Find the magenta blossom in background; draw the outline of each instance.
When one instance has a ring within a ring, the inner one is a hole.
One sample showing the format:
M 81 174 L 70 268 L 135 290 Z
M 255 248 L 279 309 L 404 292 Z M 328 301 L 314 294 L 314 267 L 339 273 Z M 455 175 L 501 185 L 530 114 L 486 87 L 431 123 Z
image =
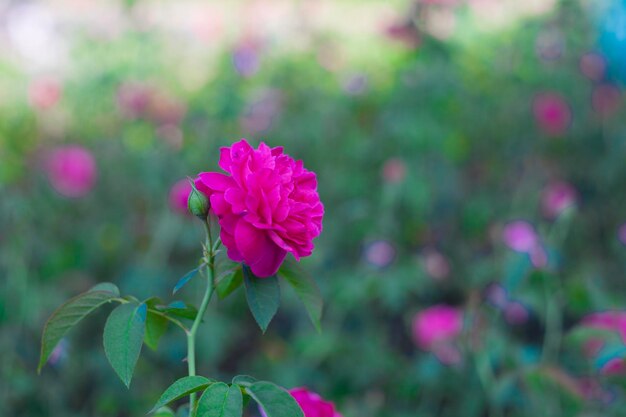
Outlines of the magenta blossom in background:
M 530 223 L 522 220 L 518 220 L 506 224 L 503 230 L 502 236 L 504 243 L 512 249 L 518 252 L 529 253 L 533 251 L 539 243 L 539 240 L 534 228 Z
M 590 314 L 583 318 L 582 325 L 593 328 L 613 331 L 619 334 L 626 343 L 626 311 L 613 310 L 613 311 L 598 312 Z
M 211 208 L 220 221 L 222 242 L 226 246 L 229 257 L 234 261 L 246 263 L 256 276 L 267 277 L 276 273 L 287 253 L 292 253 L 297 260 L 310 255 L 314 249 L 313 240 L 321 233 L 324 208 L 319 198 L 315 173 L 305 169 L 302 163 L 283 153 L 283 147 L 271 148 L 262 142 L 257 149 L 253 148 L 243 139 L 231 146 L 221 148 L 219 165 L 228 175 L 215 172 L 204 172 L 199 174 L 195 182 L 197 188 L 209 197 Z
M 188 207 L 188 199 L 192 189 L 191 185 L 188 179 L 181 179 L 174 184 L 171 188 L 169 192 L 169 205 L 172 210 L 181 214 L 189 214 Z
M 97 175 L 97 168 L 95 160 L 91 152 L 86 149 L 79 146 L 65 146 L 57 149 L 48 154 L 45 165 L 45 169 L 49 180 L 52 186 L 57 192 L 66 197 L 78 198 L 84 196 L 92 189 L 95 184 Z
M 536 122 L 540 130 L 545 134 L 549 136 L 562 136 L 567 130 L 571 122 L 571 110 L 563 98 L 559 94 L 553 93 L 543 93 L 536 95 L 533 104 L 533 111 Z
M 574 187 L 569 183 L 561 181 L 549 183 L 543 190 L 541 202 L 543 214 L 547 217 L 553 219 L 555 218 L 565 210 L 576 203 L 577 193 Z
M 447 305 L 436 305 L 423 310 L 416 314 L 413 320 L 413 336 L 416 344 L 422 349 L 430 351 L 436 349 L 438 345 L 446 344 L 451 342 L 461 333 L 463 326 L 463 314 L 461 310 Z

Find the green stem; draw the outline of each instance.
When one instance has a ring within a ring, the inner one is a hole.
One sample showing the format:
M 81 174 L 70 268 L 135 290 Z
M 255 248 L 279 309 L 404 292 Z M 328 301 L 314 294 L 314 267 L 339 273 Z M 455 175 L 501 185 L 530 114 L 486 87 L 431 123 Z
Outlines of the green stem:
M 187 356 L 188 366 L 188 376 L 196 376 L 195 351 L 195 340 L 198 328 L 206 311 L 211 298 L 213 294 L 214 284 L 214 260 L 215 256 L 210 228 L 209 219 L 205 222 L 206 238 L 205 252 L 209 252 L 203 254 L 206 259 L 207 269 L 207 286 L 200 306 L 196 317 L 187 335 L 188 352 Z M 192 416 L 196 403 L 196 393 L 190 394 L 190 408 L 189 415 Z

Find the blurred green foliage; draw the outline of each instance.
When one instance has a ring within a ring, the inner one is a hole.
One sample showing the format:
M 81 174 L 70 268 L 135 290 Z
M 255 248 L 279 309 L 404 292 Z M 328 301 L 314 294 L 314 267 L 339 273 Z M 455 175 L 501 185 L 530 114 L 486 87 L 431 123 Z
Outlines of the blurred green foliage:
M 0 62 L 0 406 L 2 416 L 143 416 L 166 386 L 186 373 L 184 339 L 172 328 L 155 352 L 149 351 L 140 360 L 129 392 L 108 367 L 102 349 L 101 331 L 107 311 L 71 332 L 57 361 L 36 376 L 40 332 L 46 317 L 62 301 L 103 281 L 115 282 L 125 293 L 195 302 L 201 282 L 193 281 L 172 299 L 170 289 L 198 261 L 203 230 L 192 217 L 175 213 L 168 204 L 168 189 L 179 179 L 217 168 L 218 148 L 242 137 L 282 147 L 318 174 L 319 191 L 326 208 L 324 230 L 313 256 L 302 263 L 315 275 L 326 301 L 321 334 L 314 330 L 293 294 L 285 291 L 282 308 L 263 337 L 246 307 L 243 292 L 211 305 L 199 341 L 199 374 L 226 380 L 242 372 L 289 387 L 305 385 L 336 402 L 344 417 L 625 415 L 626 397 L 621 376 L 607 378 L 567 335 L 584 314 L 626 305 L 624 278 L 626 250 L 616 237 L 620 223 L 626 221 L 626 129 L 622 107 L 609 116 L 597 113 L 591 101 L 594 84 L 579 71 L 580 56 L 596 48 L 597 28 L 579 2 L 563 1 L 552 11 L 492 33 L 478 32 L 462 7 L 455 11 L 459 24 L 455 38 L 441 41 L 410 24 L 419 45 L 414 48 L 384 37 L 359 59 L 329 70 L 318 58 L 329 44 L 321 37 L 308 49 L 280 53 L 258 48 L 259 71 L 244 77 L 232 62 L 237 46 L 206 63 L 206 76 L 190 87 L 185 81 L 189 74 L 205 71 L 197 62 L 193 72 L 162 32 L 134 28 L 111 39 L 75 33 L 67 72 L 60 78 L 60 100 L 48 109 L 34 107 L 26 94 L 34 78 L 8 58 Z M 462 362 L 448 367 L 412 343 L 411 320 L 420 309 L 443 303 L 459 306 L 465 311 L 465 329 L 460 342 Z M 99 172 L 95 188 L 85 197 L 71 200 L 56 193 L 45 176 L 46 152 L 61 144 L 79 144 L 94 153 Z M 535 225 L 548 253 L 548 267 L 534 268 L 526 255 L 507 249 L 500 234 L 505 222 L 522 218 Z M 572 112 L 572 123 L 561 137 L 549 137 L 536 126 L 531 105 L 536 93 L 559 92 Z M 541 212 L 541 190 L 555 180 L 570 182 L 578 192 L 577 208 L 553 221 Z M 483 301 L 486 287 L 500 281 L 510 296 L 528 308 L 528 320 L 510 325 L 497 309 Z M 536 40 L 547 33 L 557 33 L 557 57 L 543 59 Z M 435 280 L 427 260 L 429 252 L 443 256 L 449 270 Z M 391 258 L 372 263 L 371 245 L 382 240 L 391 246 Z M 134 101 L 124 107 L 119 96 L 129 89 Z

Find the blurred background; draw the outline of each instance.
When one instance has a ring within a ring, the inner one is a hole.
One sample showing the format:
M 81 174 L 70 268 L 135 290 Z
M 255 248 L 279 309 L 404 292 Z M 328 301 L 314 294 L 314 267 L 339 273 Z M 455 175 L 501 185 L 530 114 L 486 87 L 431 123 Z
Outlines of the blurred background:
M 172 381 L 187 374 L 185 338 L 171 328 L 155 353 L 145 347 L 129 391 L 105 362 L 101 335 L 108 308 L 83 321 L 58 347 L 40 377 L 36 375 L 40 333 L 46 319 L 62 301 L 103 281 L 115 282 L 124 294 L 173 300 L 171 288 L 200 258 L 201 224 L 185 213 L 186 177 L 217 168 L 218 149 L 241 138 L 280 146 L 317 173 L 326 215 L 313 257 L 302 262 L 316 277 L 326 301 L 322 334 L 315 332 L 293 293 L 284 290 L 282 308 L 263 337 L 248 310 L 241 289 L 224 302 L 213 302 L 199 339 L 198 373 L 226 380 L 242 372 L 289 387 L 306 386 L 335 402 L 344 417 L 509 416 L 626 416 L 626 224 L 626 112 L 622 104 L 626 70 L 626 0 L 251 0 L 247 1 L 151 0 L 57 0 L 53 1 L 2 1 L 0 14 L 0 415 L 16 417 L 141 416 Z M 203 280 L 196 280 L 175 297 L 194 304 Z

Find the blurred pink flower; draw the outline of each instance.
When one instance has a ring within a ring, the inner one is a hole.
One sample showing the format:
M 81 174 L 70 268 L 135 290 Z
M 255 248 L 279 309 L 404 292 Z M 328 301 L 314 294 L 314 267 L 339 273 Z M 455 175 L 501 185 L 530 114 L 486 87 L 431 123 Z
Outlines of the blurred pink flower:
M 586 77 L 592 81 L 598 81 L 602 80 L 605 74 L 606 68 L 606 61 L 603 56 L 597 53 L 591 52 L 583 55 L 580 60 L 579 66 L 581 71 Z
M 584 317 L 581 325 L 593 328 L 613 331 L 619 334 L 626 343 L 626 311 L 612 310 L 608 311 L 592 313 Z
M 504 243 L 512 249 L 518 252 L 530 253 L 539 245 L 539 240 L 534 228 L 530 223 L 522 220 L 518 220 L 506 224 L 503 231 L 502 236 Z
M 450 267 L 449 263 L 447 259 L 444 255 L 437 251 L 433 249 L 426 249 L 422 254 L 422 258 L 424 269 L 428 275 L 432 278 L 436 280 L 443 280 L 449 275 L 450 271 Z
M 626 363 L 624 358 L 618 358 L 611 359 L 604 364 L 600 369 L 600 373 L 604 375 L 622 375 L 626 373 Z
M 221 229 L 220 236 L 230 259 L 236 262 L 245 262 L 257 277 L 267 277 L 275 274 L 289 251 L 297 259 L 311 255 L 314 248 L 313 240 L 321 233 L 324 208 L 318 196 L 316 174 L 304 168 L 302 161 L 297 161 L 283 153 L 283 147 L 271 148 L 262 142 L 256 150 L 243 139 L 231 146 L 221 148 L 219 165 L 228 175 L 216 172 L 201 172 L 195 180 L 196 188 L 209 197 L 212 211 L 218 216 Z
M 32 107 L 37 109 L 44 110 L 51 108 L 57 104 L 61 96 L 61 92 L 62 88 L 60 82 L 56 79 L 49 77 L 43 77 L 33 80 L 29 86 L 28 93 L 29 101 Z
M 366 245 L 364 254 L 367 262 L 373 266 L 380 268 L 384 268 L 390 265 L 396 256 L 396 249 L 389 241 L 383 240 L 377 240 Z
M 169 204 L 171 209 L 176 212 L 182 214 L 189 214 L 188 207 L 188 199 L 192 189 L 191 185 L 188 179 L 181 179 L 174 184 L 171 188 L 169 192 Z
M 423 310 L 416 314 L 413 319 L 413 337 L 416 344 L 423 350 L 434 351 L 440 346 L 448 344 L 454 341 L 461 333 L 463 326 L 463 314 L 461 310 L 447 305 L 436 305 Z
M 399 158 L 389 158 L 384 164 L 382 170 L 382 176 L 384 180 L 388 183 L 398 183 L 404 180 L 406 176 L 406 166 L 403 160 Z
M 422 37 L 415 26 L 412 22 L 401 22 L 399 23 L 393 23 L 386 27 L 385 32 L 386 36 L 392 40 L 398 42 L 411 49 L 417 48 L 422 43 Z
M 617 232 L 617 236 L 619 241 L 624 245 L 626 245 L 626 223 L 620 225 Z
M 289 392 L 300 406 L 302 408 L 305 417 L 341 417 L 341 413 L 337 412 L 333 403 L 325 400 L 317 394 L 304 388 L 296 388 L 289 390 Z
M 571 122 L 572 117 L 570 108 L 562 97 L 558 93 L 546 92 L 537 94 L 533 102 L 533 111 L 536 122 L 540 130 L 545 134 L 549 136 L 561 136 L 566 132 Z
M 499 309 L 504 309 L 508 303 L 508 294 L 505 288 L 499 283 L 492 283 L 486 288 L 485 293 L 485 297 L 486 301 L 495 307 Z
M 164 92 L 156 92 L 151 95 L 147 111 L 147 115 L 152 121 L 158 125 L 176 125 L 180 124 L 186 112 L 186 108 L 184 104 L 174 97 Z
M 504 309 L 504 316 L 506 320 L 509 324 L 515 325 L 519 325 L 525 323 L 529 317 L 529 313 L 527 308 L 521 303 L 517 301 L 508 302 Z
M 92 189 L 95 184 L 97 175 L 97 168 L 95 160 L 91 152 L 84 148 L 76 145 L 71 145 L 58 148 L 48 154 L 45 165 L 48 178 L 53 188 L 63 196 L 75 198 L 84 196 Z
M 270 128 L 274 120 L 281 110 L 283 100 L 281 91 L 277 89 L 265 89 L 256 94 L 248 105 L 241 119 L 241 124 L 243 130 L 252 134 L 256 134 L 264 131 Z
M 598 85 L 593 89 L 592 96 L 592 106 L 594 110 L 602 116 L 607 117 L 613 115 L 618 111 L 622 101 L 622 95 L 620 90 L 617 86 L 606 83 Z
M 118 87 L 116 99 L 117 99 L 117 105 L 120 112 L 126 118 L 132 119 L 144 116 L 152 99 L 153 91 L 149 86 L 138 82 L 125 82 Z
M 260 68 L 260 47 L 259 42 L 251 40 L 244 40 L 235 47 L 232 57 L 232 61 L 236 71 L 241 75 L 245 77 L 250 77 L 257 73 Z
M 565 41 L 563 33 L 557 28 L 553 27 L 541 32 L 537 37 L 535 44 L 535 50 L 540 59 L 547 61 L 553 61 L 559 59 L 562 55 L 565 48 Z
M 565 210 L 576 204 L 577 193 L 574 187 L 569 183 L 562 181 L 556 181 L 549 184 L 543 189 L 541 203 L 543 212 L 545 216 L 551 219 L 555 218 Z

